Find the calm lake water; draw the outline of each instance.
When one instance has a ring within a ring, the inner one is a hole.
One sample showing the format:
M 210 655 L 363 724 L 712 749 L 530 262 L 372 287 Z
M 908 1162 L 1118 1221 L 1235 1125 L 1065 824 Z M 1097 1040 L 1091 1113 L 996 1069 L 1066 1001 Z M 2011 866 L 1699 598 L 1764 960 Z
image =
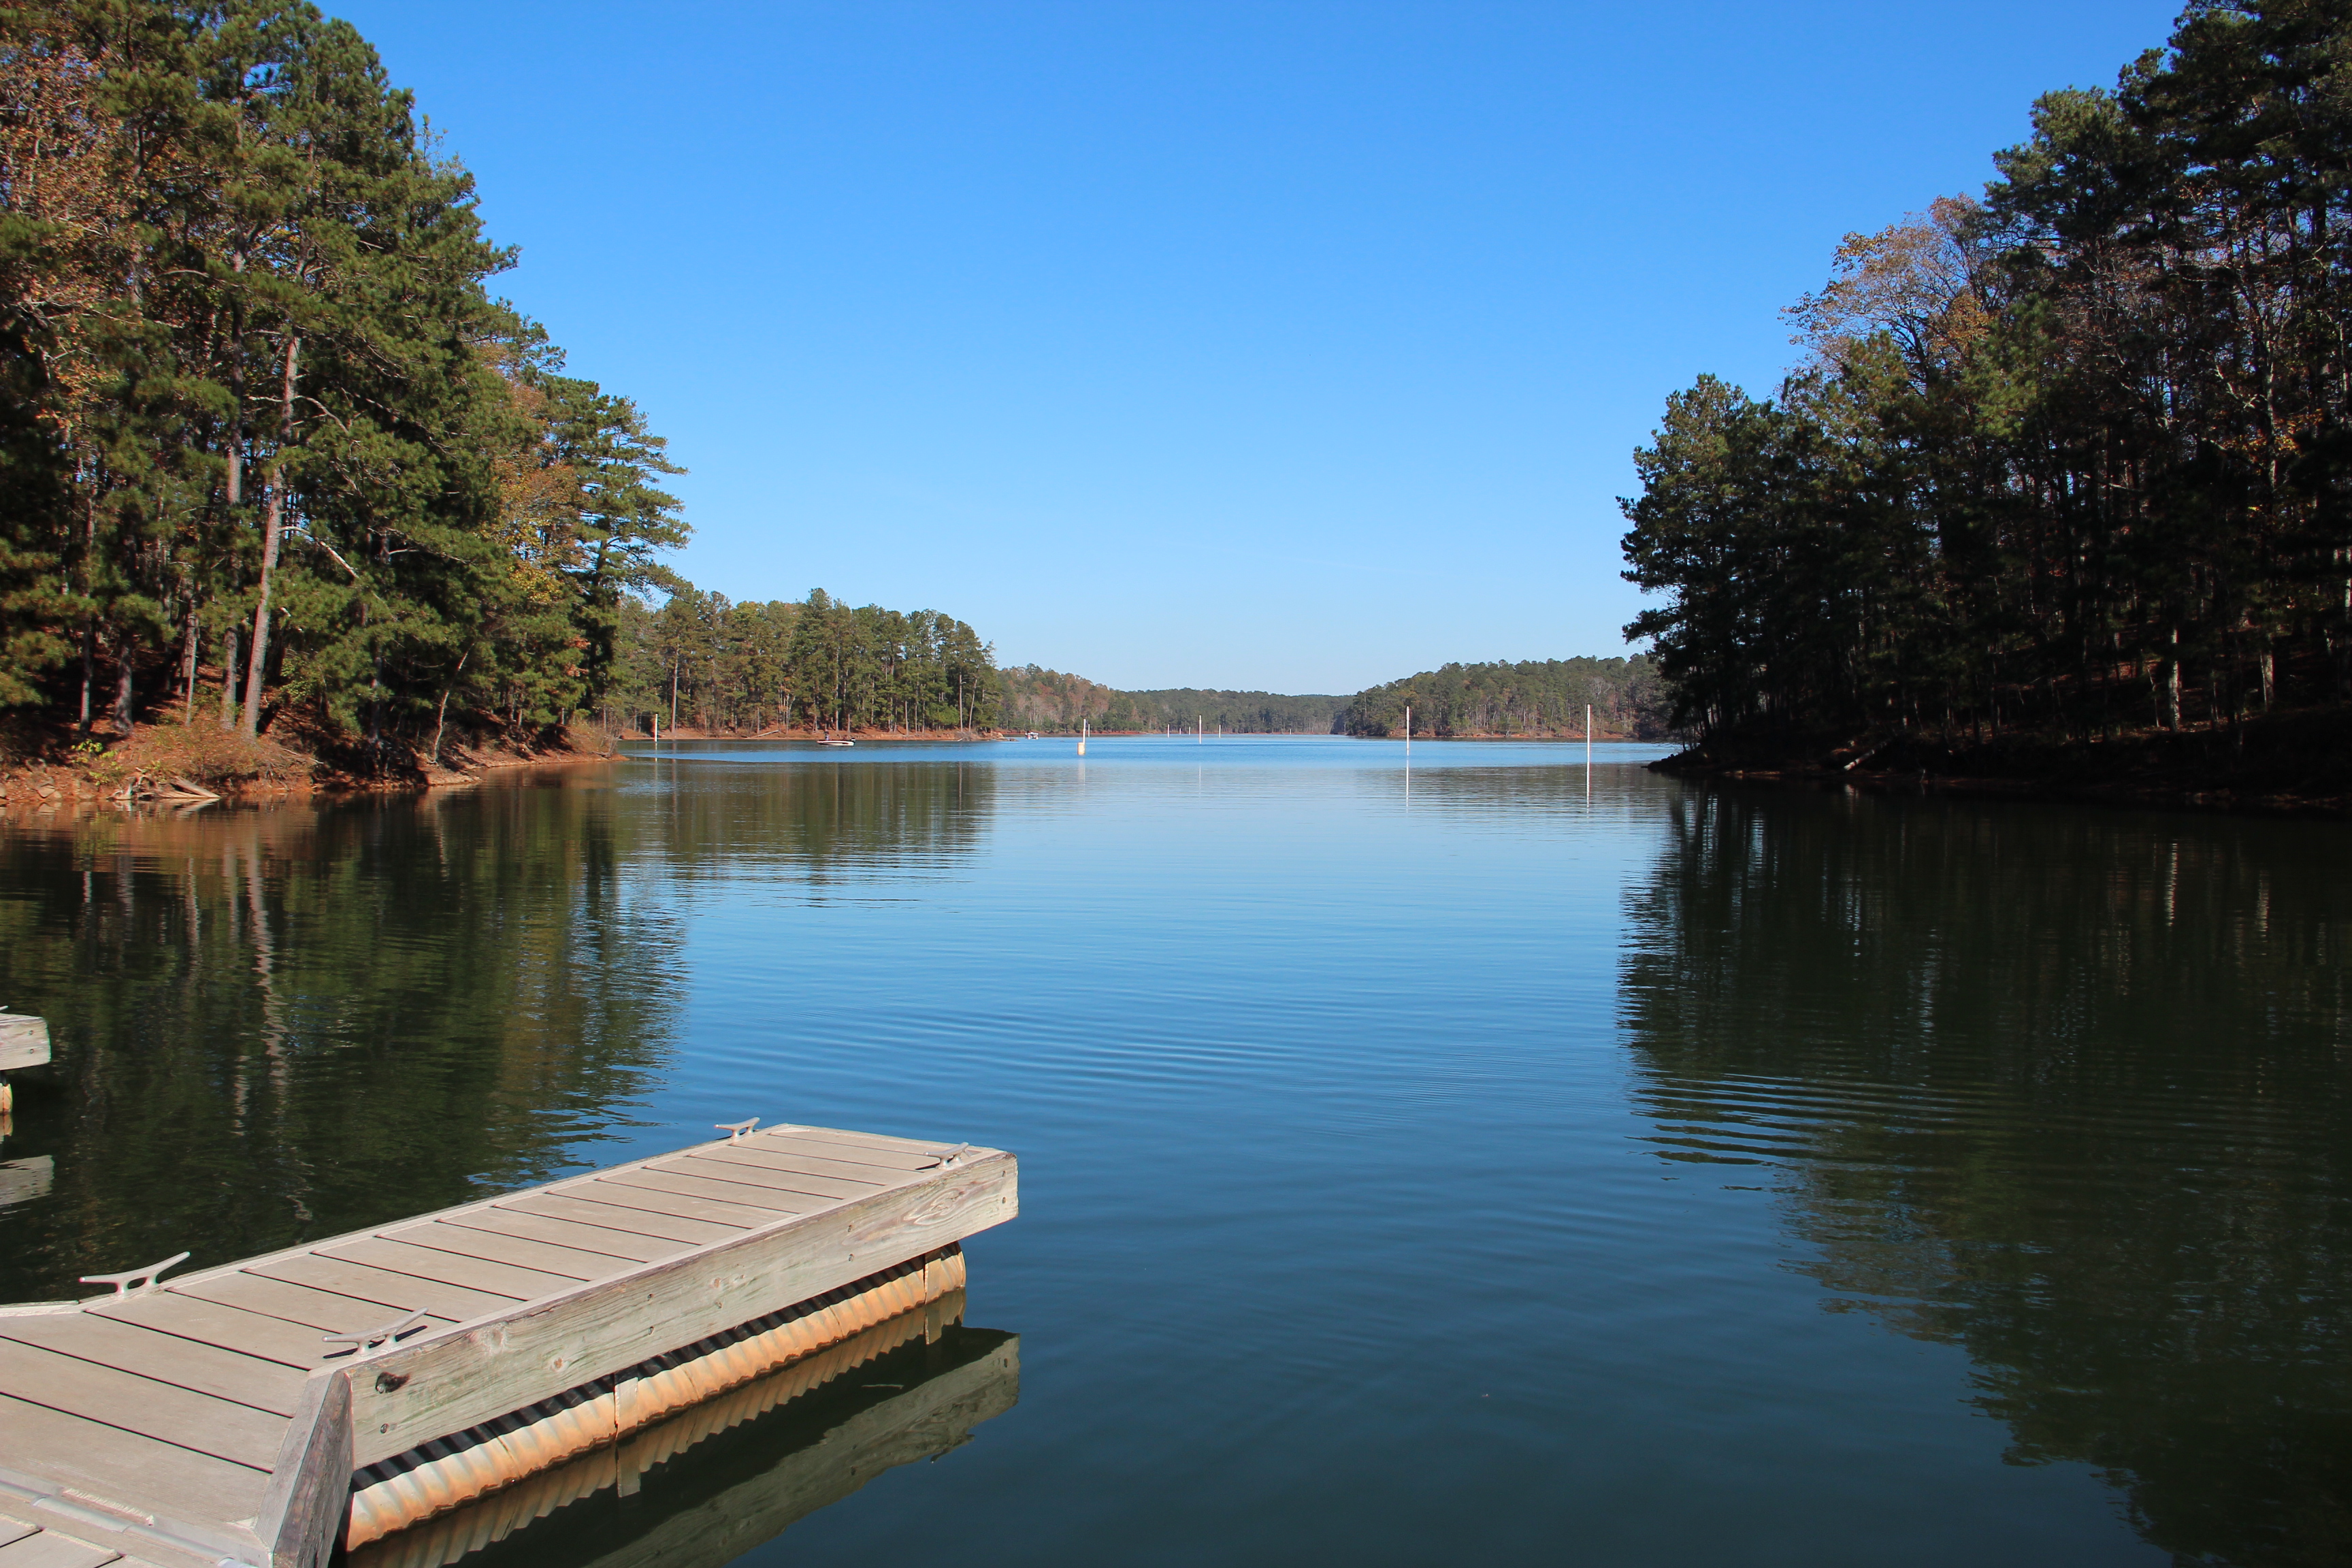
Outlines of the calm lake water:
M 971 1241 L 968 1328 L 683 1455 L 631 1500 L 598 1492 L 466 1562 L 579 1565 L 719 1515 L 725 1496 L 929 1377 L 986 1378 L 998 1410 L 933 1462 L 903 1464 L 742 1551 L 749 1564 L 992 1563 L 2324 1564 L 2352 1551 L 2352 826 L 1684 784 L 1646 773 L 1630 748 L 1438 745 L 1323 739 L 1186 740 L 824 750 L 709 745 L 427 799 L 37 822 L 0 830 L 0 1002 L 52 1019 L 61 1060 L 25 1090 L 0 1159 L 51 1158 L 51 1192 L 0 1212 L 0 1300 L 71 1295 L 75 1278 L 191 1248 L 206 1264 L 697 1141 L 743 1115 L 997 1144 L 1022 1156 L 1023 1217 Z

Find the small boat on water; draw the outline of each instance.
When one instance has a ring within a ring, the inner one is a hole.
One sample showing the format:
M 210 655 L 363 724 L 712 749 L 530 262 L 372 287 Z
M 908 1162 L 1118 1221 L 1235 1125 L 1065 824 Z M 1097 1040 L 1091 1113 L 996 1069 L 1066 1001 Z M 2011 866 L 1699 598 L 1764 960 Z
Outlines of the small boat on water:
M 835 738 L 828 730 L 823 734 L 817 743 L 828 747 L 846 747 L 855 745 L 855 741 L 846 737 Z

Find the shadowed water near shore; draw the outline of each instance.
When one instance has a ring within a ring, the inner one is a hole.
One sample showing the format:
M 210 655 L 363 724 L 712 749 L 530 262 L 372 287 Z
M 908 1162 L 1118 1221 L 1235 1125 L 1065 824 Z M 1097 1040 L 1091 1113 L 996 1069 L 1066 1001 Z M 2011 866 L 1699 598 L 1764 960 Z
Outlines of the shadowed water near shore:
M 741 1114 L 993 1142 L 1024 1157 L 1024 1218 L 970 1247 L 974 1312 L 1021 1330 L 1022 1400 L 940 1464 L 899 1467 L 795 1523 L 750 1561 L 868 1563 L 937 1548 L 982 1563 L 1560 1560 L 1597 1563 L 2331 1563 L 2352 1549 L 2346 1350 L 2352 831 L 2332 825 L 1711 787 L 1643 773 L 1637 750 L 1436 744 L 1256 741 L 1147 739 L 1067 745 L 814 750 L 711 743 L 451 796 L 14 826 L 0 840 L 0 1000 L 53 1021 L 60 1061 L 26 1089 L 0 1158 L 51 1157 L 52 1192 L 0 1213 L 0 1297 L 36 1298 L 188 1246 L 210 1262 L 684 1143 Z M 612 1491 L 499 1540 L 499 1562 L 570 1562 L 554 1524 L 634 1501 Z M 666 1462 L 683 1486 L 715 1446 Z
M 774 786 L 726 799 L 668 790 L 618 811 L 612 768 L 551 772 L 535 784 L 402 800 L 81 816 L 0 839 L 9 892 L 0 902 L 1 1001 L 49 1018 L 59 1060 L 25 1092 L 2 1157 L 37 1147 L 55 1161 L 53 1196 L 11 1215 L 0 1263 L 0 1301 L 76 1294 L 76 1278 L 191 1247 L 196 1268 L 549 1179 L 640 1124 L 645 1098 L 676 1063 L 681 931 L 666 896 L 713 868 L 774 862 L 812 890 L 827 887 L 838 867 L 958 854 L 984 814 L 985 784 L 937 768 L 767 780 Z M 662 868 L 655 885 L 631 867 L 650 861 Z
M 2010 1463 L 2084 1462 L 2122 1490 L 2135 1528 L 2182 1561 L 2319 1564 L 2352 1551 L 2352 889 L 2342 833 L 2277 823 L 1736 793 L 1673 801 L 1654 874 L 1633 889 L 1622 1001 L 1643 1104 L 1668 1158 L 1771 1182 L 1801 1270 L 1831 1292 L 1822 1304 L 1969 1352 L 1970 1400 L 2010 1429 Z

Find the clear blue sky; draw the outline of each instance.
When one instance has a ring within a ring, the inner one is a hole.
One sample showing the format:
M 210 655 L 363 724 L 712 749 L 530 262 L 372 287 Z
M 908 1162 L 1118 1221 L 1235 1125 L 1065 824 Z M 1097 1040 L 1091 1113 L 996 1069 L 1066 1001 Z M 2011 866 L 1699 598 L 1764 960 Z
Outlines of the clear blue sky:
M 699 584 L 740 599 L 834 595 L 967 618 L 1013 663 L 1035 661 L 1130 688 L 1196 684 L 1341 692 L 1448 660 L 1615 653 L 1640 597 L 1619 579 L 1617 504 L 1664 396 L 1706 369 L 1768 391 L 1791 355 L 1778 309 L 1821 280 L 1842 233 L 1881 226 L 1939 194 L 1979 190 L 2040 89 L 2098 84 L 2169 30 L 2173 0 L 1879 0 L 1867 4 L 1485 5 L 1477 0 L 640 4 L 572 0 L 329 0 L 362 29 L 479 181 L 491 233 L 523 252 L 504 289 L 569 350 L 572 370 L 636 399 L 692 474 L 679 484 L 697 538 L 676 563 Z

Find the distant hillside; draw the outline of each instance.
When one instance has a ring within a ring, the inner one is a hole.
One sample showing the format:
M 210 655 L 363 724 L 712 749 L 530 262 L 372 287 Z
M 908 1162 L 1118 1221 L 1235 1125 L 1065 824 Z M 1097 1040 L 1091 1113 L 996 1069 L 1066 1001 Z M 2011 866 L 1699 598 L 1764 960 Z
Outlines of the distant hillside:
M 1050 733 L 1076 732 L 1082 719 L 1095 731 L 1190 730 L 1197 722 L 1232 733 L 1340 733 L 1362 738 L 1402 733 L 1405 705 L 1413 707 L 1413 733 L 1435 738 L 1477 736 L 1565 737 L 1582 734 L 1585 704 L 1592 705 L 1596 734 L 1611 738 L 1668 739 L 1670 704 L 1651 659 L 1635 657 L 1449 665 L 1366 689 L 1353 697 L 1187 689 L 1127 691 L 1034 665 L 1002 670 L 1001 721 L 1006 728 Z
M 1586 704 L 1592 707 L 1596 734 L 1612 738 L 1667 739 L 1671 702 L 1649 658 L 1618 658 L 1448 665 L 1361 691 L 1343 705 L 1334 722 L 1336 731 L 1364 738 L 1402 733 L 1405 707 L 1412 706 L 1413 733 L 1433 736 L 1567 736 L 1582 734 Z
M 1330 733 L 1348 698 L 1337 695 L 1289 695 L 1266 692 L 1178 689 L 1125 691 L 1034 665 L 1001 670 L 1000 721 L 1008 729 L 1045 733 L 1076 732 L 1082 720 L 1097 731 L 1152 731 L 1173 727 L 1190 730 L 1198 722 L 1232 733 Z

